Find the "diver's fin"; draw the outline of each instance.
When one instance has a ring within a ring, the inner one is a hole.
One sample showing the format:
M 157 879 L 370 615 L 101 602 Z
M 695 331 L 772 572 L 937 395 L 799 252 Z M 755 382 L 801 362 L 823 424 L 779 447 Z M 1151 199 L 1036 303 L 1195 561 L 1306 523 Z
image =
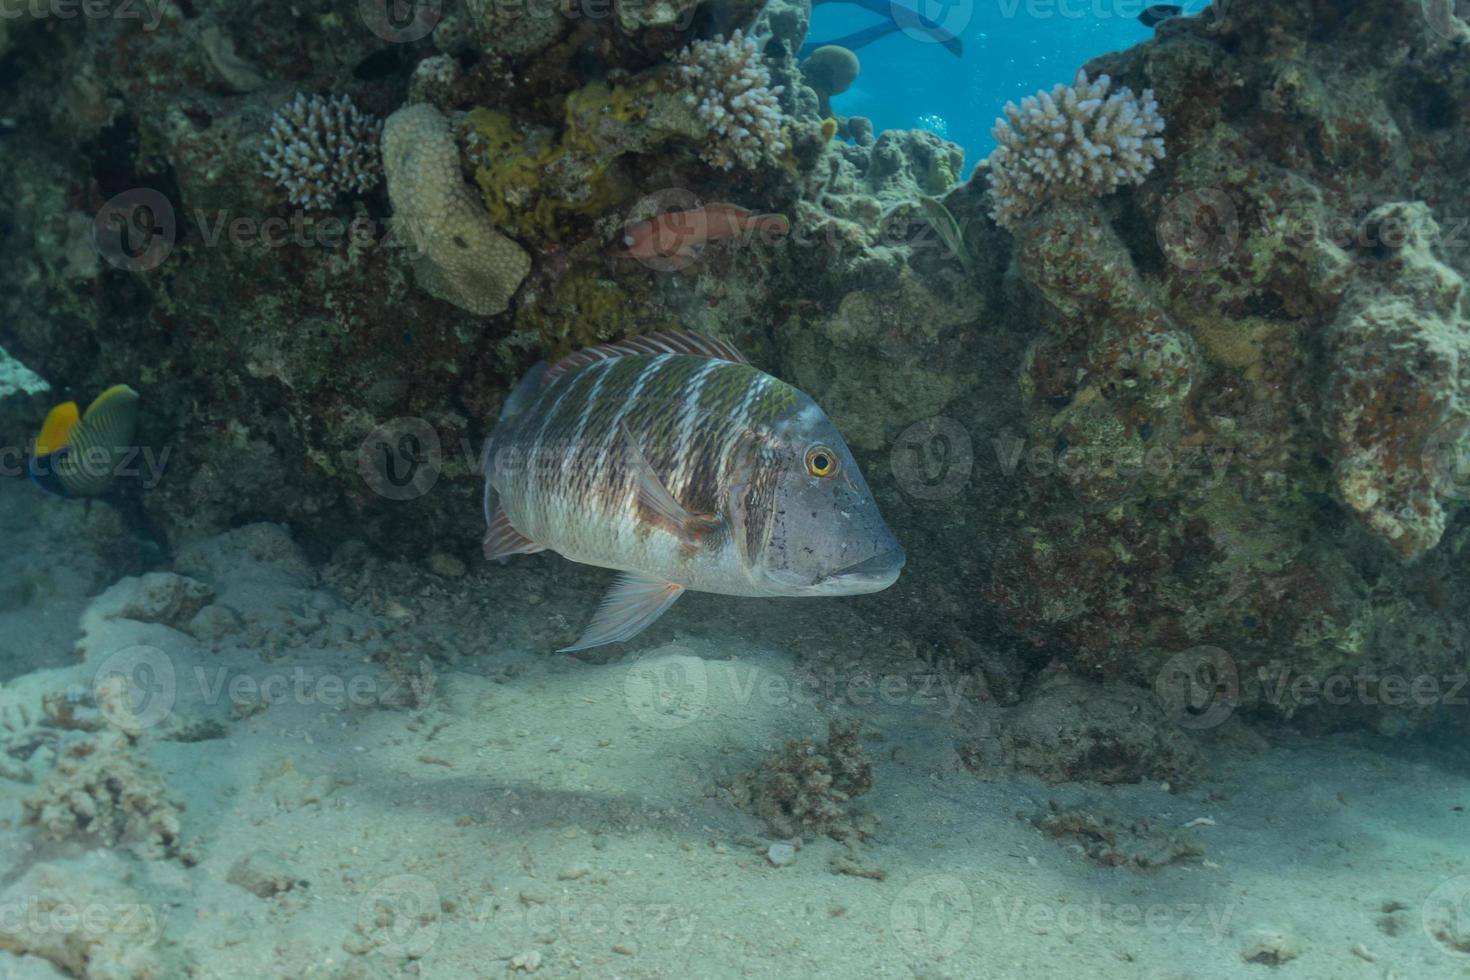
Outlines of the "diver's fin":
M 822 42 L 807 41 L 798 49 L 798 57 L 804 59 L 819 47 L 830 45 L 844 47 L 851 51 L 856 51 L 882 38 L 901 31 L 916 37 L 921 34 L 926 41 L 938 43 L 956 57 L 963 58 L 963 43 L 960 37 L 944 26 L 916 12 L 906 8 L 897 15 L 907 22 L 902 24 L 888 18 L 877 24 L 830 41 Z
M 531 554 L 546 550 L 545 546 L 537 544 L 517 531 L 511 524 L 503 509 L 497 509 L 490 522 L 482 546 L 485 558 L 503 561 L 512 555 L 521 554 Z
M 637 503 L 640 510 L 653 524 L 675 535 L 688 547 L 697 547 L 705 535 L 718 526 L 718 519 L 709 515 L 698 515 L 690 512 L 675 499 L 654 470 L 624 422 L 619 423 L 629 468 L 637 489 Z
M 842 47 L 852 51 L 856 51 L 881 38 L 896 32 L 901 29 L 889 19 L 885 21 L 829 41 L 821 42 L 807 41 L 798 49 L 798 58 L 804 59 L 819 47 L 830 46 Z
M 658 619 L 685 590 L 682 586 L 639 573 L 629 572 L 623 574 L 608 592 L 592 621 L 575 644 L 562 648 L 557 652 L 574 652 L 609 643 L 626 641 L 634 637 Z

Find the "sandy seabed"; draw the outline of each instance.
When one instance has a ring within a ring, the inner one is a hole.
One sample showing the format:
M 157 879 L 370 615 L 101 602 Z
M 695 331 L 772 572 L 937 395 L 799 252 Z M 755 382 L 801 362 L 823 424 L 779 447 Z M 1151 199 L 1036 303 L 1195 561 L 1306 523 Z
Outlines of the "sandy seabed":
M 894 660 L 892 637 L 861 618 L 861 601 L 761 601 L 690 595 L 614 663 L 594 664 L 550 653 L 589 616 L 607 574 L 543 555 L 473 570 L 443 555 L 415 567 L 375 561 L 350 544 L 321 564 L 309 561 L 283 527 L 256 524 L 180 548 L 166 569 L 106 584 L 105 564 L 77 543 L 96 519 L 17 484 L 0 488 L 0 524 L 17 547 L 5 561 L 0 624 L 0 977 L 20 979 L 595 976 L 600 977 L 1221 977 L 1470 977 L 1470 767 L 1463 752 L 1360 736 L 1311 739 L 1232 724 L 1200 735 L 1204 767 L 1188 785 L 1050 783 L 1002 766 L 977 773 L 968 745 L 1010 717 L 963 674 Z M 795 738 L 820 747 L 835 723 L 857 729 L 872 779 L 838 834 L 782 834 L 739 787 Z

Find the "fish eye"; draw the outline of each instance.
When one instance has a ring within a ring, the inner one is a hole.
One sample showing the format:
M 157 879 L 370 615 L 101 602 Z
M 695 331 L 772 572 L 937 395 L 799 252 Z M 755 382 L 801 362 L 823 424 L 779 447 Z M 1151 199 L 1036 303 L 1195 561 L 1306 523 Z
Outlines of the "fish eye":
M 836 455 L 829 449 L 823 446 L 814 446 L 806 452 L 806 468 L 810 475 L 821 478 L 832 477 L 836 472 L 838 467 Z

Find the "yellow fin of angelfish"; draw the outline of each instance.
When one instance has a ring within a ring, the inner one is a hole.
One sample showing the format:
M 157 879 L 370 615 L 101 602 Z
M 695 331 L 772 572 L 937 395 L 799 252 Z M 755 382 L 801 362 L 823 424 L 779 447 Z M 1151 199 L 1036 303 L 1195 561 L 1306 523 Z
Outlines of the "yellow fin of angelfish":
M 39 457 L 48 456 L 67 446 L 72 432 L 81 420 L 75 401 L 68 401 L 52 408 L 45 419 L 34 444 L 33 455 Z

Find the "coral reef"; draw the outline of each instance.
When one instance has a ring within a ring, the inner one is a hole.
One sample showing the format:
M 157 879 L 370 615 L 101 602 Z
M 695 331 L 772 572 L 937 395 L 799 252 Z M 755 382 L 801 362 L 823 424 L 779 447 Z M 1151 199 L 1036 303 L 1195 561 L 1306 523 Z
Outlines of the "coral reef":
M 1394 202 L 1373 209 L 1358 230 L 1358 238 L 1373 245 L 1358 258 L 1359 271 L 1327 333 L 1336 371 L 1326 392 L 1324 412 L 1336 462 L 1337 489 L 1347 506 L 1404 558 L 1415 559 L 1439 543 L 1448 520 L 1443 505 L 1464 496 L 1470 476 L 1470 319 L 1466 318 L 1463 277 L 1436 257 L 1433 249 L 1444 238 L 1427 204 Z
M 323 209 L 331 207 L 337 195 L 346 192 L 362 193 L 374 187 L 382 177 L 379 146 L 382 121 L 361 112 L 346 94 L 330 98 L 299 93 L 294 100 L 279 110 L 272 119 L 268 136 L 259 153 L 266 176 L 287 191 L 291 204 Z
M 1036 674 L 1053 661 L 1080 675 L 1149 686 L 1172 658 L 1205 646 L 1224 650 L 1241 678 L 1236 707 L 1318 728 L 1363 725 L 1405 733 L 1445 715 L 1439 701 L 1307 702 L 1271 694 L 1298 677 L 1442 677 L 1466 667 L 1463 308 L 1464 251 L 1447 245 L 1465 208 L 1463 27 L 1406 16 L 1386 0 L 1337 7 L 1300 0 L 1168 20 L 1150 41 L 1086 65 L 1078 85 L 1017 111 L 998 155 L 963 183 L 960 149 L 930 133 L 826 126 L 798 60 L 811 9 L 801 0 L 727 4 L 615 4 L 607 18 L 508 20 L 488 5 L 452 7 L 411 40 L 301 13 L 265 26 L 246 12 L 210 2 L 152 32 L 103 18 L 82 33 L 21 17 L 7 22 L 17 127 L 0 144 L 15 186 L 0 204 L 3 347 L 59 393 L 97 391 L 123 380 L 143 393 L 142 442 L 172 451 L 160 482 L 96 512 L 162 549 L 253 520 L 288 521 L 317 544 L 353 537 L 398 554 L 472 559 L 479 504 L 475 448 L 526 365 L 580 345 L 651 329 L 685 327 L 723 336 L 818 399 L 844 432 L 911 556 L 903 586 L 861 606 L 936 656 L 997 658 L 1014 694 L 1042 697 Z M 257 155 L 274 113 L 298 91 L 337 93 L 385 125 L 386 184 L 334 198 L 340 213 L 293 214 Z M 719 202 L 790 217 L 789 237 L 711 246 L 684 268 L 662 269 L 608 253 L 630 220 Z M 179 625 L 219 643 L 242 633 L 268 651 L 314 641 L 338 624 L 241 624 L 220 596 Z M 98 214 L 169 217 L 143 263 L 93 246 Z M 46 404 L 41 393 L 0 398 L 7 445 L 26 445 Z M 0 591 L 17 610 L 53 586 L 31 575 Z M 1396 222 L 1424 229 L 1401 245 L 1371 239 Z M 276 239 L 240 240 L 235 228 L 287 229 Z M 1168 119 L 1168 157 L 1156 158 L 1156 117 Z M 119 534 L 96 546 L 138 549 Z
M 701 141 L 707 134 L 682 98 L 667 91 L 662 78 L 650 77 L 615 85 L 593 82 L 567 95 L 559 136 L 541 128 L 523 129 L 507 113 L 477 107 L 464 120 L 466 156 L 482 194 L 485 208 L 497 225 L 530 242 L 550 247 L 576 242 L 594 219 L 601 218 L 629 196 L 634 180 L 618 166 L 624 155 L 652 152 L 678 140 Z
M 1159 135 L 1165 127 L 1151 89 L 1136 97 L 1127 86 L 1109 94 L 1111 79 L 1106 73 L 1091 81 L 1081 69 L 1071 85 L 1059 85 L 1023 99 L 1020 105 L 1006 103 L 1004 120 L 998 120 L 993 132 L 999 147 L 989 157 L 988 177 L 994 200 L 993 216 L 1003 226 L 1012 227 L 1048 197 L 1093 197 L 1142 180 L 1165 155 L 1163 139 Z
M 756 38 L 745 36 L 737 29 L 727 41 L 722 35 L 690 44 L 678 56 L 682 78 L 690 90 L 688 97 L 702 123 L 709 127 L 712 136 L 704 158 L 714 166 L 727 170 L 738 166 L 751 169 L 780 160 L 787 151 L 779 96 L 785 86 L 773 86 Z
M 416 249 L 415 267 L 421 285 L 432 294 L 480 316 L 503 312 L 530 268 L 530 258 L 522 248 L 499 231 L 460 177 L 459 150 L 447 118 L 430 104 L 416 104 L 397 110 L 385 123 L 382 136 L 383 158 L 389 196 L 394 208 L 394 228 Z
M 1465 187 L 1450 175 L 1470 162 L 1450 135 L 1470 96 L 1444 37 L 1416 18 L 1387 19 L 1398 60 L 1355 73 L 1342 58 L 1366 42 L 1378 4 L 1329 19 L 1321 46 L 1295 47 L 1315 7 L 1301 3 L 1232 10 L 1227 20 L 1185 18 L 1148 45 L 1097 60 L 1086 68 L 1158 93 L 1159 113 L 1170 121 L 1169 155 L 1145 181 L 1098 201 L 1050 197 L 1013 223 L 1016 260 L 1007 283 L 1020 315 L 1038 325 L 1018 369 L 1025 424 L 999 432 L 994 470 L 1021 493 L 1017 518 L 996 541 L 985 605 L 1038 662 L 1059 656 L 1081 672 L 1150 684 L 1183 658 L 1219 663 L 1229 693 L 1220 713 L 1288 717 L 1310 730 L 1363 724 L 1398 735 L 1447 716 L 1448 678 L 1464 671 L 1463 445 L 1462 313 L 1463 251 L 1435 248 L 1429 217 L 1466 208 Z M 1333 684 L 1352 696 L 1323 696 Z
M 45 837 L 57 841 L 76 839 L 110 848 L 122 844 L 145 858 L 180 856 L 180 806 L 169 797 L 164 781 L 135 749 L 138 735 L 108 724 L 94 734 L 68 736 L 58 745 L 53 771 L 23 803 L 25 822 L 38 828 Z M 114 676 L 97 684 L 98 707 L 106 718 L 119 718 L 129 711 L 129 693 L 124 679 Z

